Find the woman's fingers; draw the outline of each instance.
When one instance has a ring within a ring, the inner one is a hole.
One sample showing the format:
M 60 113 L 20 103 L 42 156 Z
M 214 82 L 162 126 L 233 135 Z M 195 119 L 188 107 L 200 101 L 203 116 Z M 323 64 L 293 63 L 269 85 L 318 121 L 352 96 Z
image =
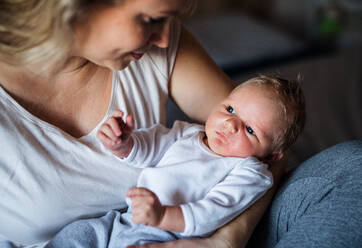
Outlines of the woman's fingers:
M 142 245 L 135 245 L 127 246 L 127 248 L 217 248 L 224 248 L 222 247 L 218 247 L 213 244 L 209 240 L 205 238 L 206 239 L 185 239 L 168 242 L 162 243 L 158 243 Z

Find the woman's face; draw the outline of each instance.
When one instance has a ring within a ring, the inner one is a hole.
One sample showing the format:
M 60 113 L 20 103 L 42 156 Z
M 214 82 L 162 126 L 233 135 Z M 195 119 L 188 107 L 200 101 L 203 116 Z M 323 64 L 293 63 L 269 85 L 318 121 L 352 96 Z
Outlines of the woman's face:
M 117 6 L 96 6 L 92 8 L 86 21 L 80 21 L 75 24 L 75 31 L 76 37 L 72 55 L 79 57 L 84 58 L 100 66 L 106 67 L 115 70 L 121 70 L 128 66 L 131 61 L 137 60 L 154 45 L 161 48 L 166 48 L 169 44 L 171 24 L 174 18 L 182 9 L 183 0 L 125 0 Z

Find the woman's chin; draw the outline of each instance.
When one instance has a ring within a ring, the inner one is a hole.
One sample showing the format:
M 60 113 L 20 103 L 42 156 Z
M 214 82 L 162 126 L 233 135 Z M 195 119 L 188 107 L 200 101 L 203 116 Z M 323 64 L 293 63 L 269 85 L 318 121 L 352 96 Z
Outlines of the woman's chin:
M 100 64 L 97 65 L 108 68 L 111 70 L 122 70 L 126 68 L 130 63 L 130 61 L 111 61 L 113 62 L 109 62 Z

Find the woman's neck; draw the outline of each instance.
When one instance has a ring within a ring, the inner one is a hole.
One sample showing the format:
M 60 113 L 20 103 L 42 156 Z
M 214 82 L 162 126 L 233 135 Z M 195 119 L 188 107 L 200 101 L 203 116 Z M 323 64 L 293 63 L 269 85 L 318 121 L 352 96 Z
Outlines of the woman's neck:
M 7 92 L 12 97 L 22 106 L 32 114 L 43 120 L 60 128 L 75 137 L 79 137 L 87 133 L 95 127 L 104 116 L 107 110 L 111 93 L 112 79 L 112 71 L 106 68 L 100 67 L 88 62 L 79 68 L 71 67 L 67 67 L 63 70 L 53 75 L 36 74 L 28 68 L 13 67 L 0 64 L 0 84 Z
M 69 90 L 76 91 L 77 89 L 85 87 L 90 81 L 91 83 L 93 77 L 99 73 L 99 71 L 107 71 L 107 70 L 87 61 L 74 59 L 69 61 L 61 70 L 38 73 L 33 67 L 18 67 L 5 64 L 0 62 L 0 85 L 7 91 L 13 94 L 25 97 L 28 94 L 32 95 L 33 93 L 39 96 L 42 94 L 51 95 L 52 92 L 66 92 Z

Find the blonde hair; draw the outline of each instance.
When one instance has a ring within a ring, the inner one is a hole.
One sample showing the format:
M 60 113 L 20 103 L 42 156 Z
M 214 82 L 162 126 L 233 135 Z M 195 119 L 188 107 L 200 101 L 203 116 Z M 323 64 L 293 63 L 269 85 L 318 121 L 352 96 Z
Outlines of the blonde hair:
M 302 131 L 305 125 L 306 118 L 305 103 L 305 98 L 300 83 L 300 77 L 296 80 L 288 80 L 280 77 L 274 76 L 270 76 L 260 75 L 260 76 L 252 78 L 243 83 L 239 87 L 247 84 L 251 84 L 270 89 L 272 93 L 276 96 L 275 100 L 282 108 L 287 127 L 281 131 L 277 137 L 274 137 L 273 145 L 274 151 L 278 150 L 285 151 L 295 142 Z
M 0 61 L 15 66 L 19 66 L 37 63 L 42 66 L 49 67 L 56 64 L 62 64 L 66 62 L 73 42 L 74 36 L 73 24 L 75 20 L 86 18 L 89 8 L 95 4 L 110 5 L 121 4 L 124 0 L 0 0 Z M 183 14 L 192 12 L 195 7 L 196 0 L 185 0 Z

